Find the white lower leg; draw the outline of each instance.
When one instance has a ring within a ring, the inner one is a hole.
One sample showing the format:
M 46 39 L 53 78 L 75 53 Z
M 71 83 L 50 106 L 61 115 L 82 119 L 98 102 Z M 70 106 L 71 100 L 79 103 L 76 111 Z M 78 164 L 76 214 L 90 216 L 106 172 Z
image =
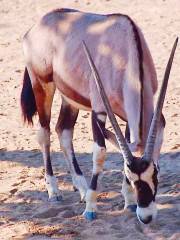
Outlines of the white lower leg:
M 60 192 L 59 192 L 56 178 L 51 174 L 53 174 L 50 159 L 50 130 L 42 127 L 41 126 L 39 130 L 37 136 L 39 144 L 40 144 L 45 166 L 45 183 L 49 198 L 60 196 Z
M 99 175 L 102 171 L 105 159 L 106 152 L 106 148 L 105 147 L 101 147 L 96 143 L 94 143 L 93 150 L 93 176 L 95 176 Z M 95 186 L 94 187 L 92 181 L 91 184 L 90 188 L 87 192 L 86 197 L 86 207 L 85 211 L 91 212 L 95 212 L 97 209 L 97 205 L 96 207 L 97 201 L 97 194 L 98 196 L 97 187 L 97 182 L 95 182 Z
M 61 134 L 58 133 L 59 138 L 61 147 L 65 156 L 66 161 L 68 162 L 68 166 L 72 177 L 73 185 L 79 190 L 80 194 L 81 200 L 84 200 L 88 187 L 85 177 L 82 175 L 78 175 L 75 170 L 73 163 L 73 156 L 74 152 L 72 142 L 72 132 L 71 128 L 70 130 L 65 129 L 67 130 L 63 130 Z
M 37 136 L 37 140 L 41 148 L 43 155 L 44 153 L 44 149 L 46 146 L 50 147 L 50 130 L 42 127 L 40 126 Z
M 56 197 L 61 195 L 59 190 L 58 187 L 57 180 L 55 176 L 51 176 L 47 175 L 45 177 L 45 182 L 48 193 L 49 198 L 51 198 Z
M 136 204 L 135 203 L 135 198 L 133 190 L 131 186 L 132 185 L 130 185 L 126 182 L 125 175 L 123 180 L 122 187 L 122 192 L 121 190 L 123 197 L 124 195 L 125 202 L 124 209 L 125 209 L 130 205 Z
M 85 197 L 86 201 L 86 207 L 85 212 L 96 212 L 97 210 L 97 191 L 96 191 L 89 189 L 86 194 L 86 199 Z
M 73 185 L 78 189 L 80 193 L 81 201 L 84 201 L 85 199 L 86 193 L 88 189 L 88 187 L 85 177 L 83 175 L 79 175 L 75 174 L 72 176 Z

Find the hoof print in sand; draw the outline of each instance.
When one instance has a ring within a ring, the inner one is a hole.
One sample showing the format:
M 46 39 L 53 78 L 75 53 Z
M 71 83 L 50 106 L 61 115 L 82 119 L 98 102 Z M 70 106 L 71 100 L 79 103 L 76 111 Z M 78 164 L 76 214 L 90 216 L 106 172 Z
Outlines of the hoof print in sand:
M 49 208 L 48 210 L 38 213 L 32 217 L 36 218 L 49 218 L 56 217 L 59 213 L 59 209 L 57 208 Z
M 60 196 L 54 196 L 48 199 L 49 202 L 58 202 L 62 201 L 62 196 L 58 195 Z

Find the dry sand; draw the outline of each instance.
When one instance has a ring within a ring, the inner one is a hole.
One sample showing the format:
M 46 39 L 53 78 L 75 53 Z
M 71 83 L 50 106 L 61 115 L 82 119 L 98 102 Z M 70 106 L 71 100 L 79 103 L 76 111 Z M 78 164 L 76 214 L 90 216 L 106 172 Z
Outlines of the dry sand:
M 47 195 L 44 184 L 42 159 L 36 139 L 37 119 L 34 128 L 27 128 L 22 122 L 19 101 L 24 64 L 22 49 L 22 38 L 26 31 L 45 13 L 53 8 L 67 7 L 102 13 L 118 12 L 129 14 L 138 24 L 142 29 L 151 51 L 156 67 L 159 81 L 161 81 L 167 59 L 174 40 L 180 31 L 180 0 L 133 1 L 103 0 L 85 1 L 77 0 L 50 1 L 44 0 L 0 0 L 0 137 L 0 239 L 104 239 L 154 239 L 159 240 L 168 239 L 172 240 L 180 239 L 180 197 L 179 193 L 180 185 L 180 127 L 179 123 L 180 117 L 180 72 L 179 68 L 180 58 L 180 47 L 178 46 L 172 70 L 164 111 L 167 123 L 160 162 L 161 168 L 159 190 L 157 198 L 159 213 L 156 221 L 148 226 L 141 225 L 133 214 L 123 211 L 123 199 L 121 194 L 122 172 L 122 158 L 111 145 L 107 145 L 108 152 L 107 159 L 101 181 L 101 193 L 98 198 L 99 212 L 98 219 L 92 222 L 86 221 L 81 215 L 86 205 L 79 203 L 79 192 L 73 192 L 71 180 L 66 168 L 54 129 L 60 106 L 60 98 L 57 93 L 53 106 L 52 123 L 52 156 L 54 169 L 64 196 L 62 203 L 54 204 L 47 202 Z M 92 166 L 91 156 L 92 142 L 90 114 L 82 111 L 77 121 L 74 139 L 78 160 L 87 178 L 90 178 Z

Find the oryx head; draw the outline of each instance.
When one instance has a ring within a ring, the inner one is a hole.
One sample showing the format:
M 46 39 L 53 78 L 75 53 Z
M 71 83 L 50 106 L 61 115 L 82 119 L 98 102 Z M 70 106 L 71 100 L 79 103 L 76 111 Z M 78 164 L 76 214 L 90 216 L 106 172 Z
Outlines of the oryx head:
M 118 124 L 112 110 L 100 78 L 98 72 L 92 59 L 88 49 L 84 42 L 83 43 L 84 48 L 96 83 L 97 87 L 105 106 L 107 113 L 112 125 L 116 135 L 116 138 L 123 156 L 124 160 L 124 169 L 126 178 L 129 183 L 134 188 L 137 199 L 137 206 L 136 213 L 139 220 L 145 224 L 151 222 L 151 220 L 155 218 L 157 214 L 157 210 L 155 200 L 156 195 L 157 191 L 158 179 L 157 177 L 158 173 L 158 168 L 156 164 L 153 160 L 153 155 L 156 137 L 159 124 L 162 113 L 162 110 L 166 92 L 169 76 L 178 40 L 178 37 L 175 42 L 166 68 L 164 77 L 159 96 L 151 124 L 146 144 L 144 153 L 142 157 L 134 157 L 131 152 Z

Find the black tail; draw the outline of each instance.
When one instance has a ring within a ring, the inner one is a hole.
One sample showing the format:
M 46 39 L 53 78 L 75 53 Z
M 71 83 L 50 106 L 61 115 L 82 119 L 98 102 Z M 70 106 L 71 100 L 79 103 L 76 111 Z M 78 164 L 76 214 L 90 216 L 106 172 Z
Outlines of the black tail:
M 32 87 L 31 82 L 27 68 L 25 68 L 23 83 L 23 85 L 21 93 L 21 105 L 22 113 L 24 120 L 24 122 L 28 122 L 28 124 L 33 124 L 33 117 L 36 113 L 37 112 L 37 108 L 35 100 L 35 98 Z

